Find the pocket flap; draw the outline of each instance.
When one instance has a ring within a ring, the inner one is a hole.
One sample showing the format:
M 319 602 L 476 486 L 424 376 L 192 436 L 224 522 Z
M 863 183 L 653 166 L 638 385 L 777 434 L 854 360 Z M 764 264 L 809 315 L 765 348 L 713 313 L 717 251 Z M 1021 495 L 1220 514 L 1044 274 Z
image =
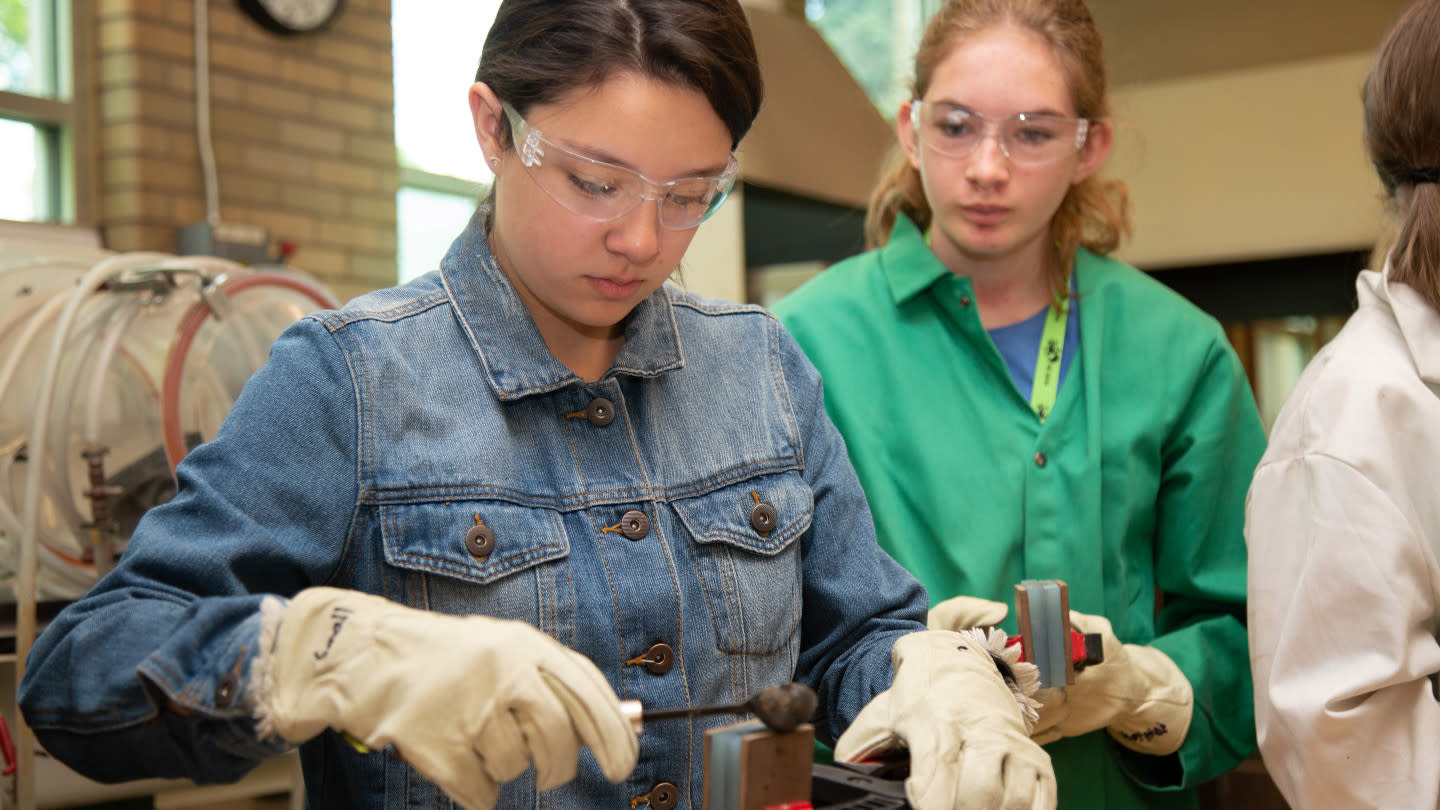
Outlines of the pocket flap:
M 388 505 L 382 507 L 382 529 L 386 562 L 399 568 L 442 574 L 481 584 L 489 583 L 542 563 L 567 557 L 570 549 L 561 514 L 553 510 L 523 506 L 503 501 L 453 501 L 449 502 Z
M 810 527 L 813 515 L 813 492 L 796 473 L 756 478 L 693 498 L 675 501 L 674 508 L 691 535 L 700 543 L 722 543 L 762 555 L 774 556 Z

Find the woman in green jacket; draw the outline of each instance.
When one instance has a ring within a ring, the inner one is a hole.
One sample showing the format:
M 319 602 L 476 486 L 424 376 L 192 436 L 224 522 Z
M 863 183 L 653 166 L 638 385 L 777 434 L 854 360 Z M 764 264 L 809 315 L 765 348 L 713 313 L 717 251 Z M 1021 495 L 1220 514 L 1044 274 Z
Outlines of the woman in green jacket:
M 1245 626 L 1244 497 L 1266 440 L 1243 369 L 1217 322 L 1147 275 L 1106 256 L 1129 230 L 1124 186 L 1096 177 L 1111 147 L 1100 36 L 1081 0 L 949 0 L 929 23 L 916 55 L 913 94 L 898 110 L 899 160 L 873 197 L 866 230 L 872 250 L 834 266 L 781 302 L 775 310 L 823 374 L 827 410 L 845 437 L 887 551 L 918 576 L 931 592 L 931 626 L 1005 625 L 1014 585 L 1025 579 L 1064 579 L 1076 627 L 1104 638 L 1106 662 L 1086 669 L 1064 690 L 1046 690 L 1034 736 L 1052 755 L 1063 809 L 1198 807 L 1194 787 L 1241 762 L 1255 747 Z

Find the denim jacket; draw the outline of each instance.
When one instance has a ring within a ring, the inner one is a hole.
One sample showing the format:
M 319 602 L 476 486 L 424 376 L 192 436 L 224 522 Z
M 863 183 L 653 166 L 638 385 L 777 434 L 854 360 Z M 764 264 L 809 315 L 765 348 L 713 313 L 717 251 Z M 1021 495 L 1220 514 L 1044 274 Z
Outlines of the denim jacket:
M 249 672 L 257 649 L 261 598 L 318 585 L 352 588 L 438 612 L 525 620 L 592 659 L 619 695 L 655 708 L 742 702 L 767 685 L 797 679 L 818 691 L 817 737 L 830 742 L 891 678 L 890 649 L 898 635 L 924 628 L 924 589 L 878 548 L 865 496 L 823 406 L 819 375 L 777 321 L 758 307 L 706 300 L 667 284 L 641 303 L 627 320 L 625 346 L 603 379 L 585 383 L 555 358 L 492 256 L 478 214 L 433 274 L 299 320 L 276 341 L 267 364 L 250 379 L 215 438 L 191 452 L 178 469 L 179 495 L 145 515 L 116 569 L 51 622 L 32 649 L 20 692 L 25 718 L 50 753 L 90 777 L 109 782 L 157 775 L 228 782 L 287 745 L 256 737 Z M 634 808 L 667 790 L 682 806 L 701 807 L 704 730 L 742 719 L 741 715 L 647 724 L 636 771 L 620 786 L 607 783 L 586 751 L 575 782 L 538 795 L 532 770 L 504 787 L 497 807 Z M 389 750 L 362 754 L 331 730 L 300 746 L 311 808 L 448 807 L 452 802 Z M 476 549 L 473 529 L 481 521 L 493 534 L 493 548 Z M 668 664 L 647 650 L 668 644 Z

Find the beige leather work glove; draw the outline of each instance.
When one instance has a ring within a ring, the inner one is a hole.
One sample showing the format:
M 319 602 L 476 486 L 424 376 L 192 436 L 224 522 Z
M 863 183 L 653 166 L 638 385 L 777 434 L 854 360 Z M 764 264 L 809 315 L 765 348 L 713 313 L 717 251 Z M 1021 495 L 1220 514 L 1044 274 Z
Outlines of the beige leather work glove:
M 862 761 L 893 749 L 909 749 L 910 770 L 905 789 L 910 805 L 918 810 L 1052 810 L 1058 797 L 1050 757 L 1028 736 L 1033 707 L 1003 679 L 990 650 L 1004 650 L 1004 631 L 969 630 L 960 632 L 930 630 L 901 636 L 892 649 L 893 684 L 864 708 L 836 744 L 834 755 L 838 761 Z
M 1042 703 L 1033 738 L 1042 744 L 1104 728 L 1124 747 L 1144 754 L 1167 755 L 1177 751 L 1189 730 L 1193 709 L 1193 693 L 1190 683 L 1172 660 L 1162 652 L 1150 646 L 1120 643 L 1107 619 L 1071 611 L 1071 624 L 1082 633 L 1102 635 L 1104 662 L 1090 665 L 1076 675 L 1075 682 L 1065 688 L 1040 689 L 1036 696 Z
M 1008 614 L 1008 604 L 969 596 L 957 596 L 945 600 L 933 606 L 929 611 L 927 624 L 931 630 L 949 630 L 958 631 L 974 627 L 987 628 L 998 627 Z
M 457 617 L 405 607 L 377 596 L 331 588 L 310 588 L 285 603 L 274 597 L 262 603 L 261 651 L 256 662 L 254 699 L 260 734 L 300 743 L 331 727 L 375 750 L 392 744 L 408 763 L 468 810 L 490 810 L 502 784 L 519 776 L 534 762 L 539 790 L 551 789 L 574 779 L 581 745 L 589 746 L 608 780 L 622 782 L 637 765 L 638 740 L 606 679 L 590 661 L 529 624 L 481 616 Z

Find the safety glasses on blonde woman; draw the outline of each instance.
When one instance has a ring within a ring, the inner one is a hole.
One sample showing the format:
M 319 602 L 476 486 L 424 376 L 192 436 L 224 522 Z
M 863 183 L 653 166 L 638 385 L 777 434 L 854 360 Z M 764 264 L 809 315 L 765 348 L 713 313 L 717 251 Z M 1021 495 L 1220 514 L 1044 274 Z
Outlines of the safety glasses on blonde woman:
M 920 100 L 912 100 L 910 110 L 910 120 L 921 143 L 936 152 L 953 157 L 968 157 L 990 134 L 995 133 L 1001 151 L 1016 165 L 1035 166 L 1055 162 L 1082 149 L 1088 135 L 1090 123 L 1087 119 L 1073 118 L 1047 113 L 1025 113 L 1003 118 L 992 118 L 957 105 L 942 103 L 923 104 Z
M 664 182 L 656 181 L 628 168 L 586 157 L 545 138 L 539 130 L 531 127 L 508 102 L 503 107 L 521 163 L 540 187 L 557 202 L 575 214 L 599 221 L 613 220 L 625 215 L 645 200 L 659 201 L 659 220 L 662 226 L 674 230 L 684 230 L 696 227 L 713 214 L 725 200 L 734 184 L 740 166 L 732 153 L 723 172 L 719 176 L 682 178 Z

